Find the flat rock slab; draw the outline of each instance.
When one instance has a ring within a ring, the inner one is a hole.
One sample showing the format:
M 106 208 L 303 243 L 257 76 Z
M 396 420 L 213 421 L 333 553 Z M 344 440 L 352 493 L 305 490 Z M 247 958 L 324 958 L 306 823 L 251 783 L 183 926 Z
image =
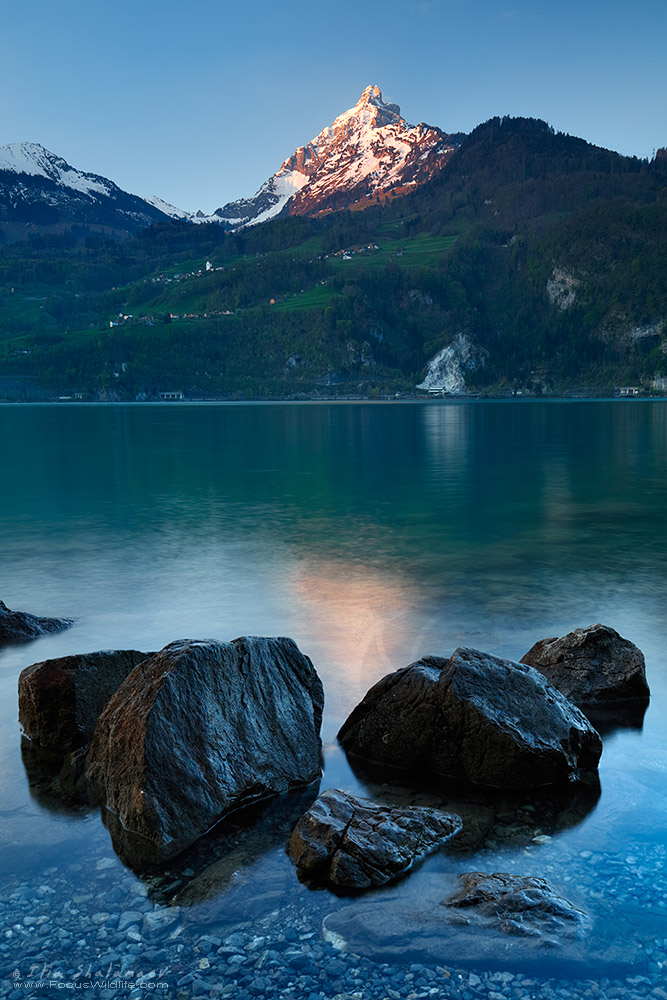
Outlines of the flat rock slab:
M 460 817 L 431 808 L 421 807 L 404 808 L 384 806 L 336 789 L 324 791 L 298 822 L 291 837 L 288 852 L 297 867 L 300 877 L 341 889 L 360 890 L 386 884 L 405 874 L 416 860 L 443 843 L 461 830 L 462 824 Z
M 45 748 L 72 750 L 84 745 L 91 740 L 99 716 L 118 687 L 138 664 L 154 654 L 131 650 L 100 651 L 45 660 L 24 668 L 19 677 L 19 719 L 27 738 Z
M 71 618 L 59 618 L 41 617 L 25 612 L 12 611 L 0 600 L 0 644 L 4 643 L 19 642 L 45 634 L 63 630 L 72 626 L 76 620 Z
M 620 636 L 613 628 L 594 623 L 586 628 L 578 628 L 562 637 L 545 638 L 539 641 L 522 657 L 521 662 L 532 666 L 539 671 L 566 697 L 579 706 L 605 706 L 636 700 L 648 700 L 650 693 L 647 681 L 644 655 L 636 645 Z
M 452 873 L 419 879 L 418 898 L 404 899 L 396 888 L 392 896 L 357 902 L 327 914 L 323 922 L 323 937 L 337 948 L 380 962 L 417 962 L 530 971 L 544 975 L 570 975 L 590 977 L 594 969 L 609 976 L 613 970 L 628 971 L 644 964 L 646 958 L 630 926 L 610 913 L 592 918 L 565 898 L 544 879 L 501 874 L 471 873 L 459 876 Z
M 534 668 L 472 649 L 458 648 L 449 659 L 428 656 L 383 678 L 368 692 L 337 734 L 345 750 L 368 762 L 454 780 L 495 787 L 527 788 L 588 778 L 596 770 L 602 750 L 600 737 L 580 710 L 574 706 Z
M 130 864 L 161 862 L 181 852 L 229 812 L 243 805 L 315 780 L 320 774 L 320 729 L 323 706 L 323 687 L 312 665 L 291 639 L 246 637 L 226 643 L 213 640 L 174 642 L 136 667 L 122 683 L 99 718 L 86 761 L 83 780 L 93 800 L 106 806 L 115 847 Z

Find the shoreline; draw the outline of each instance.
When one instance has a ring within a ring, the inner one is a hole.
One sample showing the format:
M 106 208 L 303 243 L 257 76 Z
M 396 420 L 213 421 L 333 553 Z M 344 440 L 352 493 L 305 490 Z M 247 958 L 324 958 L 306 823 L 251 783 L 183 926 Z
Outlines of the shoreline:
M 435 397 L 345 397 L 337 396 L 310 398 L 273 397 L 265 399 L 237 399 L 226 397 L 184 399 L 180 400 L 78 400 L 72 399 L 18 400 L 0 399 L 0 407 L 23 406 L 43 407 L 48 406 L 67 406 L 88 407 L 107 406 L 144 407 L 157 406 L 166 408 L 229 405 L 239 406 L 258 405 L 364 404 L 381 405 L 393 404 L 402 405 L 447 405 L 501 403 L 535 404 L 572 403 L 667 403 L 667 395 L 626 397 L 617 396 L 565 395 L 541 396 L 521 396 L 503 395 L 485 396 L 471 394 L 463 396 Z

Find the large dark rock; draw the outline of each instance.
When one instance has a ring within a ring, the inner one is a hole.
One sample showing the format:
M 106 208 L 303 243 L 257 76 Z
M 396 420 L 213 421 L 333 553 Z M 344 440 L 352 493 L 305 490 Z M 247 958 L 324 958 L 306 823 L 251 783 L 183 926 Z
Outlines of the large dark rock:
M 570 700 L 579 706 L 606 705 L 632 700 L 647 700 L 650 693 L 647 681 L 644 656 L 637 646 L 622 637 L 612 628 L 594 623 L 586 628 L 578 628 L 562 637 L 545 638 L 537 642 L 522 658 L 521 662 L 529 664 L 539 671 Z
M 137 666 L 121 685 L 99 718 L 87 759 L 83 780 L 94 800 L 105 804 L 116 822 L 109 824 L 124 858 L 137 863 L 162 861 L 179 853 L 235 807 L 312 781 L 320 775 L 320 729 L 323 706 L 323 687 L 311 663 L 291 639 L 246 637 L 227 643 L 213 641 L 176 641 Z
M 358 890 L 385 884 L 404 874 L 415 861 L 459 832 L 462 825 L 460 817 L 436 809 L 419 807 L 405 808 L 383 806 L 336 789 L 324 791 L 300 820 L 292 833 L 288 851 L 302 877 L 339 888 Z
M 18 677 L 19 719 L 27 738 L 45 748 L 71 750 L 82 746 L 91 740 L 99 716 L 116 690 L 137 664 L 153 654 L 130 650 L 114 650 L 75 655 L 42 661 L 25 668 Z
M 582 713 L 533 668 L 471 649 L 459 648 L 449 659 L 426 657 L 381 679 L 368 693 L 347 719 L 337 736 L 345 750 L 364 759 L 387 766 L 490 786 L 514 788 L 531 787 L 585 778 L 596 769 L 602 750 L 601 739 Z
M 76 619 L 66 618 L 59 618 L 39 617 L 26 612 L 12 611 L 0 600 L 0 644 L 4 643 L 19 642 L 45 634 L 62 630 L 71 627 Z

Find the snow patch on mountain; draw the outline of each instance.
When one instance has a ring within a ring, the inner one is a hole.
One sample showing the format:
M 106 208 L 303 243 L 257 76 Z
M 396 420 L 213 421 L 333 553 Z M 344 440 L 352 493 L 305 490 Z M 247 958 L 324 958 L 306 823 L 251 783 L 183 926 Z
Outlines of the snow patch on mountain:
M 280 214 L 289 200 L 308 182 L 308 178 L 297 170 L 287 169 L 283 166 L 279 172 L 267 180 L 252 199 L 244 199 L 233 202 L 216 211 L 210 221 L 225 221 L 234 226 L 249 224 L 257 224 L 268 220 Z
M 143 200 L 168 216 L 175 219 L 193 220 L 193 213 L 180 209 L 165 201 L 157 196 L 150 196 L 142 198 Z

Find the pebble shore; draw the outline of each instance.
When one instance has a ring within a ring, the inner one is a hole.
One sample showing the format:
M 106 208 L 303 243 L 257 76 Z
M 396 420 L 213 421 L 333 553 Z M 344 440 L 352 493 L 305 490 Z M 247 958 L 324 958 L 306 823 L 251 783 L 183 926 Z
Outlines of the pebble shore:
M 0 995 L 28 999 L 71 995 L 72 989 L 88 989 L 95 998 L 134 999 L 152 994 L 175 1000 L 197 997 L 280 1000 L 500 1000 L 667 1000 L 667 937 L 647 937 L 643 945 L 646 960 L 639 972 L 622 978 L 605 977 L 585 979 L 543 978 L 517 971 L 460 968 L 451 963 L 392 965 L 336 950 L 321 935 L 322 918 L 332 909 L 332 895 L 299 887 L 290 903 L 264 882 L 242 881 L 221 899 L 192 908 L 154 902 L 154 885 L 136 878 L 114 858 L 104 855 L 41 871 L 41 883 L 17 875 L 0 893 L 0 905 L 5 915 L 4 930 L 0 932 Z M 582 850 L 575 861 L 582 871 L 589 870 L 600 890 L 631 901 L 641 894 L 658 915 L 652 926 L 666 928 L 664 846 L 653 845 L 651 856 L 617 859 Z M 290 878 L 287 860 L 278 862 L 279 878 Z

